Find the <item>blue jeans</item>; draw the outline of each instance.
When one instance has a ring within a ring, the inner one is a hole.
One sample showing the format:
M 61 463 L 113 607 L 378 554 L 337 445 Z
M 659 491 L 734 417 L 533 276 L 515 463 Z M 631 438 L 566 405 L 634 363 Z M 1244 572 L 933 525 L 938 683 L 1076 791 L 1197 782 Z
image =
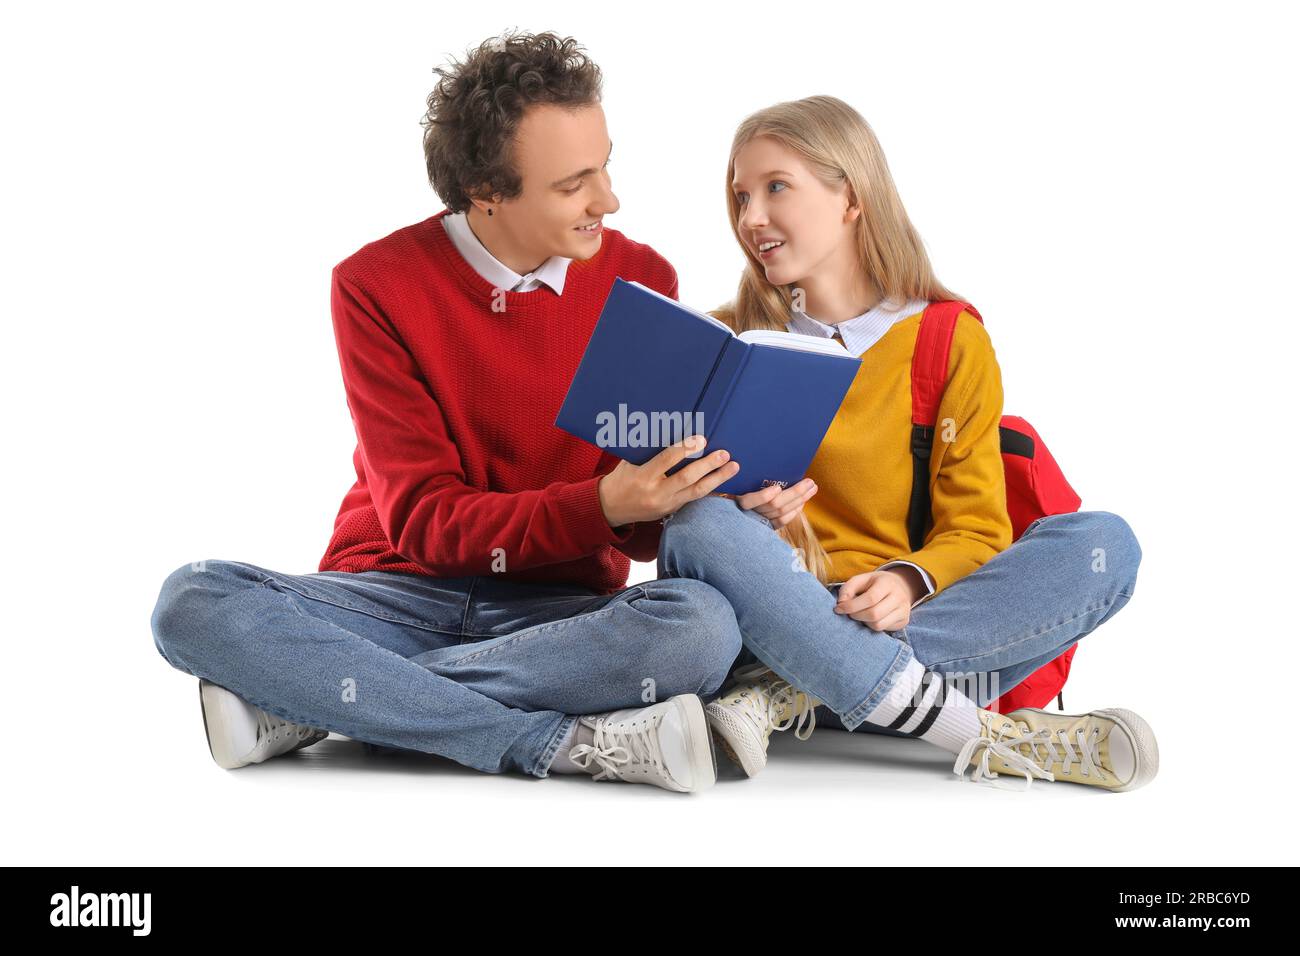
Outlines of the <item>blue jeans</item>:
M 209 560 L 180 567 L 165 580 L 151 622 L 156 648 L 173 667 L 215 683 L 278 717 L 379 745 L 437 754 L 487 773 L 514 770 L 545 778 L 561 741 L 579 715 L 640 706 L 684 692 L 708 696 L 720 688 L 742 646 L 732 609 L 715 589 L 697 580 L 657 580 L 604 596 L 583 587 L 521 583 L 488 576 L 447 579 L 395 572 L 330 572 L 290 575 L 234 561 Z
M 1032 523 L 1012 546 L 912 610 L 909 623 L 898 631 L 877 631 L 850 617 L 833 613 L 839 586 L 825 587 L 796 560 L 794 551 L 759 513 L 742 509 L 734 499 L 710 496 L 690 502 L 665 520 L 658 561 L 660 577 L 689 578 L 709 584 L 726 598 L 737 617 L 747 652 L 736 663 L 758 658 L 791 684 L 821 701 L 847 731 L 860 726 L 914 657 L 927 669 L 953 676 L 953 683 L 984 707 L 1113 616 L 1132 597 L 1142 550 L 1124 519 L 1103 510 L 1047 516 Z

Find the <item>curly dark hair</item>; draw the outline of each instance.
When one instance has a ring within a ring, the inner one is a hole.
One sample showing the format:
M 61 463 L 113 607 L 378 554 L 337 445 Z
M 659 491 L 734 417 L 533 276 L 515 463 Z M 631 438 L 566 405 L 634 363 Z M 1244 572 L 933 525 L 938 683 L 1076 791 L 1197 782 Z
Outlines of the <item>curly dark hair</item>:
M 473 196 L 518 197 L 522 188 L 521 178 L 513 166 L 512 148 L 515 131 L 528 105 L 543 103 L 574 107 L 600 102 L 602 77 L 599 67 L 583 53 L 576 40 L 548 33 L 509 33 L 487 40 L 468 52 L 464 61 L 433 69 L 441 78 L 427 100 L 427 112 L 422 120 L 426 166 L 430 184 L 452 213 L 468 210 Z

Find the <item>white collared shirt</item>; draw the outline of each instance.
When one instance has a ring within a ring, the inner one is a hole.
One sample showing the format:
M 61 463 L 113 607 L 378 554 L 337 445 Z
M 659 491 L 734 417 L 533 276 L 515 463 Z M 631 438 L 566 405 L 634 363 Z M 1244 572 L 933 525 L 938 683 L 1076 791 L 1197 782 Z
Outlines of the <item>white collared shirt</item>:
M 898 308 L 891 308 L 887 302 L 882 302 L 872 309 L 858 316 L 833 325 L 824 323 L 796 309 L 787 324 L 788 332 L 831 338 L 838 333 L 846 349 L 856 357 L 860 357 L 876 343 L 894 324 L 924 310 L 929 303 L 924 300 L 913 300 Z M 926 570 L 909 561 L 891 561 L 879 566 L 876 570 L 905 565 L 919 571 L 928 593 L 912 604 L 913 608 L 935 593 L 935 587 L 932 578 Z
M 535 291 L 542 283 L 549 287 L 558 295 L 562 294 L 570 259 L 556 256 L 551 257 L 535 270 L 525 275 L 520 275 L 502 263 L 489 252 L 473 232 L 464 213 L 449 213 L 442 217 L 446 232 L 459 253 L 483 279 L 499 289 L 516 292 Z
M 913 300 L 898 308 L 891 308 L 888 303 L 883 301 L 875 307 L 858 316 L 834 325 L 826 324 L 796 309 L 786 326 L 789 332 L 832 338 L 838 331 L 847 350 L 856 357 L 860 357 L 886 333 L 894 324 L 924 310 L 929 303 L 924 300 Z

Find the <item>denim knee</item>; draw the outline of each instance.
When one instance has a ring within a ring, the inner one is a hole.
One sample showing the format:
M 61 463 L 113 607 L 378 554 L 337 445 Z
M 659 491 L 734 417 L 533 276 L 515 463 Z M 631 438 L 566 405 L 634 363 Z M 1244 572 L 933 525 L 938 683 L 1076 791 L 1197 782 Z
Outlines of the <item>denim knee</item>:
M 654 615 L 662 627 L 656 629 L 651 650 L 657 671 L 669 676 L 673 693 L 711 694 L 723 684 L 743 646 L 739 626 L 732 606 L 719 591 L 707 583 L 694 579 L 670 578 L 644 583 L 643 588 L 654 603 Z
M 200 637 L 211 637 L 212 621 L 207 616 L 213 601 L 244 587 L 259 587 L 264 577 L 250 566 L 236 562 L 216 560 L 202 560 L 183 565 L 175 570 L 165 579 L 151 617 L 151 628 L 155 646 L 167 662 L 183 670 L 187 658 L 186 643 Z
M 660 574 L 664 574 L 663 558 L 670 549 L 677 556 L 709 555 L 714 557 L 726 550 L 743 550 L 745 535 L 754 529 L 769 534 L 775 533 L 770 522 L 754 510 L 742 509 L 735 500 L 711 495 L 688 502 L 664 520 L 660 543 Z
M 1105 511 L 1082 512 L 1087 520 L 1087 538 L 1092 548 L 1093 570 L 1097 573 L 1105 573 L 1119 583 L 1117 591 L 1127 598 L 1132 596 L 1142 555 L 1141 548 L 1135 534 L 1126 520 L 1117 514 Z
M 665 518 L 665 527 L 671 524 L 678 525 L 704 523 L 712 524 L 734 522 L 743 520 L 756 522 L 760 527 L 771 528 L 771 523 L 755 510 L 741 508 L 737 500 L 716 495 L 706 495 L 688 502 Z

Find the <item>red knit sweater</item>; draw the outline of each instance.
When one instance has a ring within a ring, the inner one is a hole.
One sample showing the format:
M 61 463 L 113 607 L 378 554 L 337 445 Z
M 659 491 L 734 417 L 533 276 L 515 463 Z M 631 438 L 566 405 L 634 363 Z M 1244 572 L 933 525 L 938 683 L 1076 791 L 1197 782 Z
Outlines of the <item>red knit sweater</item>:
M 662 525 L 653 521 L 611 529 L 602 513 L 597 490 L 598 479 L 618 463 L 612 456 L 555 428 L 554 421 L 616 275 L 678 298 L 675 269 L 652 249 L 608 228 L 594 257 L 569 264 L 562 297 L 545 287 L 528 292 L 498 292 L 459 255 L 440 220 L 447 210 L 368 244 L 335 266 L 332 276 L 331 310 L 346 396 L 358 440 L 353 459 L 357 480 L 344 498 L 319 571 L 394 571 L 445 577 L 497 574 L 515 580 L 579 584 L 604 594 L 625 588 L 630 560 L 655 560 Z

